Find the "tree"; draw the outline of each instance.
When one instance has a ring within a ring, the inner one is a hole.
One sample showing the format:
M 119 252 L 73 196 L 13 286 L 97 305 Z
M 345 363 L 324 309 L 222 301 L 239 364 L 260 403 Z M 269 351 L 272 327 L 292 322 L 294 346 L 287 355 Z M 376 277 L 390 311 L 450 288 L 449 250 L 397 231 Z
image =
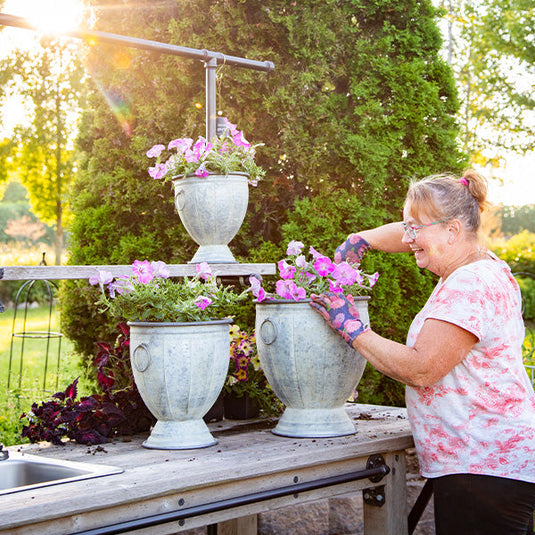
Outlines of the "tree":
M 14 155 L 13 167 L 28 191 L 32 210 L 43 222 L 53 224 L 55 228 L 55 263 L 60 264 L 63 248 L 65 219 L 69 217 L 66 202 L 67 192 L 76 170 L 73 134 L 76 130 L 76 122 L 83 96 L 84 71 L 77 54 L 77 48 L 68 42 L 46 39 L 35 52 L 16 51 L 1 62 L 1 76 L 7 83 L 8 93 L 17 92 L 25 98 L 30 110 L 30 120 L 16 127 L 13 141 L 17 146 Z
M 448 28 L 447 56 L 454 71 L 461 98 L 461 109 L 460 120 L 463 130 L 462 138 L 464 151 L 469 154 L 473 163 L 498 167 L 506 151 L 522 153 L 535 149 L 535 100 L 532 94 L 532 86 L 535 79 L 535 14 L 531 0 L 441 0 L 440 4 L 444 10 Z

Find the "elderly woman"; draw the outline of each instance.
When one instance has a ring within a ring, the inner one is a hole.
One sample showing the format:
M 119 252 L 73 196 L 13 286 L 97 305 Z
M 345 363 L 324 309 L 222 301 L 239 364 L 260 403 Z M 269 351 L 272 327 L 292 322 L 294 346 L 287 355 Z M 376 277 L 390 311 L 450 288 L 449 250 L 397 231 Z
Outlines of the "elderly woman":
M 521 348 L 524 337 L 520 290 L 508 266 L 478 244 L 479 216 L 486 206 L 486 180 L 474 171 L 468 171 L 460 180 L 450 176 L 429 177 L 411 185 L 406 198 L 402 223 L 395 223 L 351 235 L 335 252 L 335 261 L 359 262 L 368 248 L 391 252 L 413 252 L 418 267 L 427 269 L 441 278 L 425 305 L 413 320 L 405 345 L 383 338 L 362 323 L 350 299 L 340 294 L 313 295 L 311 304 L 343 338 L 378 370 L 406 385 L 406 403 L 422 474 L 433 481 L 436 535 L 501 535 L 526 534 L 532 521 L 535 502 L 535 395 L 523 365 Z

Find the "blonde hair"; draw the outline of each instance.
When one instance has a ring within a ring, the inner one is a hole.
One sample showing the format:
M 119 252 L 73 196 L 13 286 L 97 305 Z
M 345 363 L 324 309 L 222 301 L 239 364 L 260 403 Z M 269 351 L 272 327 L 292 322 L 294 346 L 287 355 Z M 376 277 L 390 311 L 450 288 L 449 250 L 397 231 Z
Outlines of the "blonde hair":
M 420 222 L 423 215 L 435 220 L 446 220 L 458 219 L 463 222 L 467 230 L 477 233 L 481 224 L 481 213 L 487 209 L 489 205 L 487 198 L 487 181 L 482 175 L 471 169 L 464 172 L 462 179 L 449 174 L 430 176 L 411 184 L 406 197 L 405 205 L 410 204 L 411 215 Z

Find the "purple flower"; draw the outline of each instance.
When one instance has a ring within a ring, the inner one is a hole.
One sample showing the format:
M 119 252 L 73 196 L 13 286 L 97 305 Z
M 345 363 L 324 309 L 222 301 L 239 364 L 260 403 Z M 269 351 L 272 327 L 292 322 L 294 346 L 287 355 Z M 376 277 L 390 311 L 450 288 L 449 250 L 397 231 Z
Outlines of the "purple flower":
M 289 255 L 299 255 L 301 252 L 304 245 L 303 243 L 298 241 L 292 240 L 288 245 L 288 246 L 286 254 Z
M 278 262 L 278 266 L 281 278 L 284 279 L 292 279 L 294 276 L 296 272 L 296 268 L 295 267 L 288 264 L 285 260 L 282 260 Z
M 335 266 L 329 258 L 325 256 L 318 256 L 314 263 L 314 267 L 320 276 L 326 276 L 333 272 Z
M 170 272 L 169 269 L 166 264 L 162 261 L 154 261 L 150 263 L 151 267 L 154 277 L 168 278 L 170 276 Z
M 165 148 L 165 146 L 161 144 L 157 144 L 147 151 L 146 155 L 150 158 L 155 157 L 159 157 L 162 152 Z
M 204 311 L 213 301 L 209 298 L 204 296 L 200 296 L 195 299 L 194 304 L 202 310 Z
M 89 278 L 89 283 L 92 285 L 97 285 L 97 284 L 101 286 L 111 283 L 113 279 L 114 278 L 112 273 L 107 271 L 99 271 L 98 274 Z
M 315 260 L 323 256 L 322 254 L 317 251 L 311 246 L 309 249 L 310 254 L 314 257 Z
M 200 262 L 202 263 L 196 265 L 196 270 L 198 277 L 204 280 L 210 281 L 212 278 L 212 274 L 211 269 L 208 263 L 206 262 Z
M 110 292 L 110 297 L 113 299 L 116 293 L 120 294 L 128 294 L 134 290 L 132 283 L 129 278 L 123 275 L 113 282 L 107 287 Z
M 206 164 L 204 161 L 195 172 L 195 175 L 199 177 L 200 178 L 204 178 L 209 175 L 209 173 L 206 169 Z
M 159 163 L 153 167 L 149 167 L 148 172 L 150 176 L 154 179 L 160 179 L 164 177 L 167 171 L 167 167 L 165 163 Z
M 151 263 L 148 261 L 140 261 L 136 260 L 133 264 L 133 273 L 139 280 L 142 284 L 146 284 L 150 282 L 154 277 L 154 272 L 153 274 Z

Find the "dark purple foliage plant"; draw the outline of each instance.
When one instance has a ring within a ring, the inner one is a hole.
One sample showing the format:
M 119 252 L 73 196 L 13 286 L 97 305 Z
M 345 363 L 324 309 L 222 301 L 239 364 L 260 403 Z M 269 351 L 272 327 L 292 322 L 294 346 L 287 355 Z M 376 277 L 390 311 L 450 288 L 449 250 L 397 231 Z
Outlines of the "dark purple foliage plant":
M 97 343 L 98 351 L 93 362 L 97 368 L 97 378 L 101 393 L 77 399 L 78 378 L 63 391 L 52 395 L 50 400 L 40 403 L 33 403 L 30 412 L 21 414 L 21 419 L 28 420 L 22 430 L 22 437 L 28 438 L 31 443 L 47 441 L 57 445 L 64 445 L 63 437 L 81 444 L 104 444 L 112 437 L 119 435 L 130 435 L 147 430 L 155 421 L 143 402 L 133 380 L 129 359 L 129 330 L 126 323 L 118 324 L 119 335 L 115 345 L 104 343 Z

